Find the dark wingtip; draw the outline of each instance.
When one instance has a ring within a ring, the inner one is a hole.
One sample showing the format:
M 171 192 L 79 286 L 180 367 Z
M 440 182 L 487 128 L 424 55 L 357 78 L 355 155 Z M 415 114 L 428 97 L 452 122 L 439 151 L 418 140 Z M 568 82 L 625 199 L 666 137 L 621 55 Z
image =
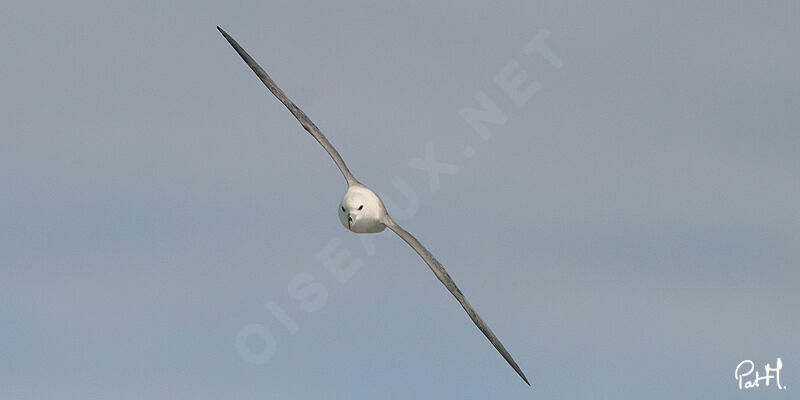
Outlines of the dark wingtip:
M 230 42 L 232 39 L 229 34 L 225 31 L 219 26 L 217 26 L 218 31 Z
M 516 363 L 513 363 L 512 366 L 513 368 L 524 381 L 528 386 L 532 386 L 531 385 L 529 381 L 525 375 Z

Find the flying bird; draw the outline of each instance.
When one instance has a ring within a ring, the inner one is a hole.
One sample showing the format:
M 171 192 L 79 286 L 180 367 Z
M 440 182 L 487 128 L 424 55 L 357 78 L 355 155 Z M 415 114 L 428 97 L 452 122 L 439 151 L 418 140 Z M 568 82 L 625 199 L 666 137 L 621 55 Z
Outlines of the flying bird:
M 530 386 L 529 382 L 520 368 L 509 353 L 491 330 L 474 309 L 438 260 L 412 235 L 396 223 L 387 212 L 383 203 L 375 192 L 358 181 L 349 170 L 341 156 L 318 128 L 299 107 L 294 104 L 250 55 L 228 34 L 218 26 L 218 30 L 266 86 L 288 109 L 304 128 L 318 141 L 331 157 L 346 179 L 348 187 L 337 211 L 342 225 L 349 230 L 356 233 L 378 233 L 388 227 L 412 247 L 427 264 L 436 276 L 457 300 L 475 324 L 522 379 Z

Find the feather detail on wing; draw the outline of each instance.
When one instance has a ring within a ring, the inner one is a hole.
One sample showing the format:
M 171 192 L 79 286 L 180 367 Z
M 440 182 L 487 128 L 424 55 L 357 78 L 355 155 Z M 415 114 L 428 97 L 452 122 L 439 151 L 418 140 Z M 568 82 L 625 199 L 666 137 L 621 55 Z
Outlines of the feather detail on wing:
M 305 129 L 315 138 L 330 155 L 344 176 L 349 186 L 358 182 L 349 170 L 341 156 L 317 127 L 300 108 L 295 105 L 251 56 L 226 32 L 218 26 L 219 31 L 272 93 L 284 104 Z
M 529 382 L 520 368 L 506 349 L 488 326 L 471 306 L 463 294 L 441 264 L 436 259 L 416 238 L 397 224 L 387 215 L 385 224 L 393 231 L 412 247 L 428 265 L 435 275 L 458 301 L 475 324 L 514 370 L 518 373 L 521 378 L 530 386 Z

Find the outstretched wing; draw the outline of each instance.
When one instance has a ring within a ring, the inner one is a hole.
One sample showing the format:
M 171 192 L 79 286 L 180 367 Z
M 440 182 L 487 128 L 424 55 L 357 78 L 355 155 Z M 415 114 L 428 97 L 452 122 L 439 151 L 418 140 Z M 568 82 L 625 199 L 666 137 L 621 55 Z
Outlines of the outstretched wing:
M 463 294 L 441 264 L 436 259 L 416 238 L 397 224 L 387 215 L 384 223 L 414 249 L 428 265 L 436 276 L 458 301 L 472 320 L 504 358 L 526 383 L 530 386 L 529 382 L 520 368 L 509 353 L 491 330 L 469 303 Z
M 322 146 L 329 154 L 343 174 L 349 185 L 351 185 L 358 182 L 348 169 L 344 161 L 338 152 L 330 143 L 317 127 L 307 116 L 304 112 L 291 101 L 270 77 L 248 53 L 228 34 L 218 26 L 216 27 L 220 32 L 272 93 L 283 103 L 300 123 Z

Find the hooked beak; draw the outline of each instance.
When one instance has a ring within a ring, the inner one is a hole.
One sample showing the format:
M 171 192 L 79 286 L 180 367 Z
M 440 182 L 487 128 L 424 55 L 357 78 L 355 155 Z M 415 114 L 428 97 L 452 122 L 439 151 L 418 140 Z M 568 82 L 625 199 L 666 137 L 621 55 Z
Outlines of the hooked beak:
M 348 215 L 348 225 L 350 230 L 352 230 L 353 222 L 352 216 L 350 215 Z

